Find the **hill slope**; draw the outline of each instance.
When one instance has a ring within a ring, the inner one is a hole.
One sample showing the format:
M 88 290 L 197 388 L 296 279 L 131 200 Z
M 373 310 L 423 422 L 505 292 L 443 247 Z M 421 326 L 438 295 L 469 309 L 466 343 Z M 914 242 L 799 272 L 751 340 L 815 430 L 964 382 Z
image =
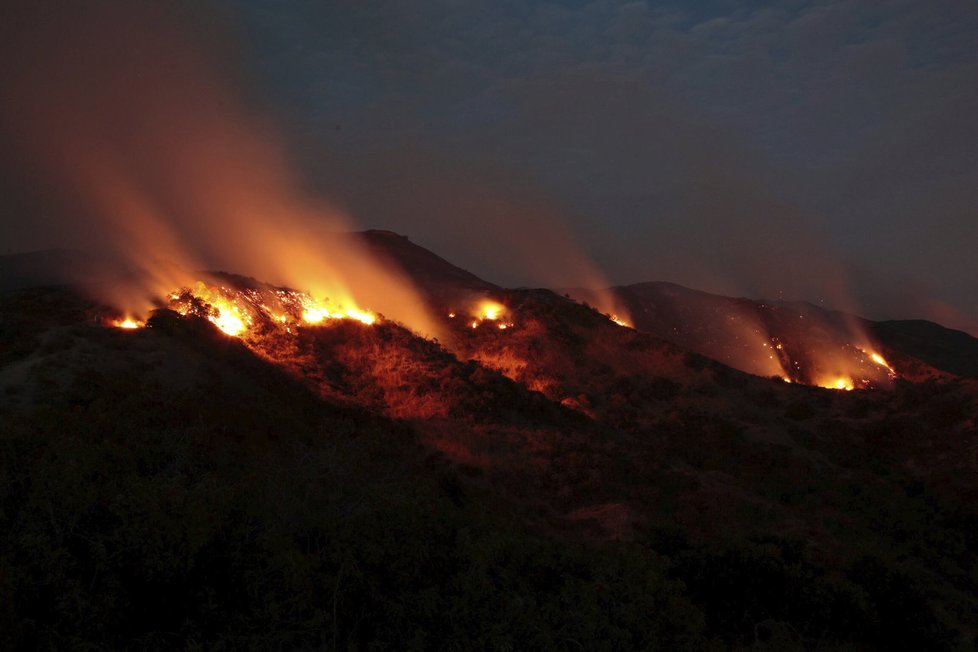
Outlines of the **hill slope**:
M 850 358 L 845 367 L 858 367 L 858 352 L 838 353 L 848 346 L 871 347 L 883 353 L 903 376 L 913 378 L 937 375 L 927 366 L 953 374 L 974 376 L 978 366 L 978 340 L 925 321 L 876 322 L 802 302 L 766 301 L 720 296 L 669 283 L 649 282 L 610 289 L 630 312 L 635 327 L 754 375 L 786 375 L 799 382 L 814 383 L 820 368 L 831 369 L 833 357 Z M 594 301 L 595 291 L 581 289 L 561 290 L 582 301 Z M 821 351 L 837 352 L 827 361 L 818 359 Z M 916 361 L 927 363 L 922 368 Z
M 106 328 L 103 308 L 60 288 L 0 293 L 0 431 L 2 435 L 0 581 L 6 601 L 1 628 L 16 646 L 172 647 L 191 640 L 207 646 L 323 647 L 436 646 L 452 640 L 462 647 L 730 649 L 949 649 L 973 646 L 978 518 L 977 383 L 948 376 L 845 393 L 748 375 L 651 334 L 619 326 L 591 309 L 545 290 L 507 290 L 469 285 L 459 312 L 441 314 L 449 336 L 440 343 L 419 338 L 395 324 L 339 320 L 297 329 L 261 328 L 230 339 L 202 317 L 160 310 L 142 330 Z M 423 255 L 434 288 L 460 275 Z M 228 285 L 256 284 L 251 278 L 226 276 Z
M 901 351 L 918 358 L 937 368 L 962 376 L 978 378 L 978 340 L 965 332 L 950 329 L 926 320 L 891 320 L 893 321 L 872 322 L 868 325 L 874 336 L 890 348 Z

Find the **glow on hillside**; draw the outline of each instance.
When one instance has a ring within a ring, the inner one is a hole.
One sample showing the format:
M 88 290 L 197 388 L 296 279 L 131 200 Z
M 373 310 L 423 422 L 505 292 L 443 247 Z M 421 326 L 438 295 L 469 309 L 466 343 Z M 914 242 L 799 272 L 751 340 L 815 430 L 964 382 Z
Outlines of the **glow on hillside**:
M 123 319 L 112 321 L 112 325 L 118 328 L 131 330 L 140 328 L 144 326 L 144 322 L 135 319 L 131 317 L 126 317 Z

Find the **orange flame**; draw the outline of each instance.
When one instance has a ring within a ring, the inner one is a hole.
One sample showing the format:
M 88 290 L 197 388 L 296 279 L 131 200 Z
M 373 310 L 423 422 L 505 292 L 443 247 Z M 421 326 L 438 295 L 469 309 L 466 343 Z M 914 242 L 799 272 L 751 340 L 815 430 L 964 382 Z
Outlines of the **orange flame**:
M 474 318 L 468 325 L 473 329 L 477 329 L 484 321 L 495 322 L 497 329 L 504 330 L 514 327 L 514 323 L 510 321 L 503 321 L 504 317 L 509 316 L 509 312 L 506 306 L 500 303 L 490 299 L 483 299 L 477 303 L 472 312 Z M 455 312 L 449 314 L 449 318 L 454 318 Z
M 183 315 L 193 314 L 207 318 L 229 336 L 241 336 L 254 329 L 285 326 L 287 332 L 294 332 L 289 324 L 300 322 L 310 325 L 317 325 L 329 320 L 351 319 L 370 326 L 380 319 L 374 314 L 354 307 L 332 307 L 328 301 L 317 301 L 307 293 L 288 289 L 271 287 L 236 289 L 223 286 L 215 286 L 198 280 L 192 291 L 187 289 L 169 294 L 171 308 Z
M 217 314 L 209 318 L 217 327 L 225 333 L 231 336 L 239 336 L 246 328 L 245 322 L 237 312 L 236 308 L 216 307 Z
M 359 306 L 367 306 L 425 335 L 439 334 L 416 290 L 347 234 L 350 222 L 338 209 L 300 190 L 276 134 L 265 121 L 240 108 L 236 93 L 192 35 L 184 13 L 169 11 L 166 4 L 95 2 L 71 12 L 71 20 L 51 21 L 43 9 L 25 14 L 36 23 L 0 63 L 0 80 L 10 101 L 0 107 L 0 130 L 14 134 L 14 150 L 45 185 L 57 184 L 74 209 L 58 226 L 62 232 L 78 233 L 106 259 L 124 265 L 131 273 L 92 289 L 100 299 L 126 312 L 145 314 L 176 288 L 191 286 L 198 275 L 190 270 L 219 269 L 245 272 L 273 284 L 304 289 L 315 297 L 331 297 L 331 312 L 369 323 L 376 317 Z M 248 327 L 247 312 L 236 313 L 212 296 L 210 301 L 225 333 L 240 334 Z M 132 56 L 122 60 L 116 53 L 129 52 Z
M 478 315 L 480 319 L 494 321 L 500 318 L 505 310 L 504 306 L 496 302 L 489 300 L 485 300 L 478 306 Z
M 854 389 L 855 385 L 852 379 L 848 377 L 840 376 L 831 381 L 827 384 L 818 384 L 822 387 L 840 390 L 850 391 Z
M 870 359 L 876 364 L 885 368 L 892 374 L 896 373 L 886 360 L 879 354 L 875 352 L 871 352 L 869 355 Z

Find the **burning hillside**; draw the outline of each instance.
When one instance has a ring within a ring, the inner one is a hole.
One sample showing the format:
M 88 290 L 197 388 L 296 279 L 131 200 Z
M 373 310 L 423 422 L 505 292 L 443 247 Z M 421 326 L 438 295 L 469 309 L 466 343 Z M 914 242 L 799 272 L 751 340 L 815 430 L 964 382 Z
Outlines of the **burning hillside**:
M 299 325 L 309 326 L 340 319 L 350 319 L 369 325 L 378 320 L 377 315 L 349 305 L 334 304 L 327 299 L 316 300 L 309 293 L 252 282 L 245 284 L 239 279 L 236 285 L 232 278 L 227 276 L 212 283 L 197 281 L 192 288 L 183 288 L 167 295 L 165 307 L 182 315 L 206 318 L 226 334 L 233 337 L 255 335 L 273 328 L 280 328 L 290 332 Z M 109 320 L 112 325 L 126 329 L 133 329 L 145 325 L 145 319 L 125 318 Z
M 36 213 L 56 215 L 42 226 L 94 253 L 67 259 L 39 282 L 21 281 L 59 256 L 28 255 L 9 267 L 0 256 L 0 648 L 5 649 L 921 649 L 974 648 L 978 541 L 978 384 L 932 370 L 897 347 L 880 347 L 859 324 L 795 306 L 597 291 L 584 304 L 545 289 L 508 289 L 489 283 L 388 231 L 352 234 L 346 213 L 309 189 L 287 160 L 281 138 L 229 79 L 188 24 L 199 2 L 88 3 L 21 3 L 0 42 L 0 135 L 37 200 Z M 551 258 L 582 271 L 569 276 L 600 285 L 601 275 L 567 238 L 549 242 L 516 205 L 503 202 L 513 248 L 562 279 Z M 485 204 L 441 219 L 498 216 L 487 193 Z M 495 257 L 510 255 L 499 244 L 483 248 Z
M 282 138 L 264 116 L 253 113 L 205 44 L 197 41 L 179 2 L 165 5 L 138 2 L 120 6 L 97 5 L 70 9 L 53 21 L 41 11 L 24 7 L 21 18 L 38 22 L 27 39 L 20 33 L 12 44 L 17 65 L 0 67 L 7 100 L 0 109 L 0 133 L 9 137 L 11 153 L 22 161 L 22 172 L 52 203 L 50 212 L 64 223 L 47 226 L 91 247 L 106 269 L 86 280 L 85 287 L 95 297 L 138 321 L 188 288 L 191 292 L 176 308 L 187 311 L 194 296 L 210 306 L 212 320 L 236 336 L 267 317 L 305 323 L 341 318 L 372 320 L 364 305 L 431 337 L 438 332 L 415 288 L 359 243 L 341 235 L 351 228 L 346 213 L 303 186 L 282 146 Z M 302 293 L 250 293 L 209 283 L 198 286 L 193 269 L 241 269 L 275 286 L 301 289 Z
M 229 335 L 242 336 L 275 325 L 285 330 L 338 319 L 353 319 L 368 323 L 381 314 L 425 336 L 442 339 L 455 322 L 446 325 L 444 315 L 452 313 L 471 330 L 506 330 L 520 324 L 520 315 L 508 315 L 500 305 L 477 305 L 496 288 L 428 253 L 409 248 L 394 235 L 361 239 L 338 235 L 351 227 L 345 212 L 303 187 L 286 155 L 279 136 L 264 118 L 253 113 L 200 45 L 184 37 L 180 16 L 142 3 L 129 14 L 96 15 L 78 9 L 79 29 L 46 23 L 51 49 L 23 43 L 26 65 L 10 70 L 5 83 L 10 99 L 0 114 L 28 173 L 52 195 L 72 205 L 70 228 L 98 249 L 101 257 L 124 268 L 127 273 L 106 275 L 86 285 L 95 297 L 120 311 L 120 325 L 137 326 L 153 308 L 169 306 L 178 313 L 205 316 Z M 747 348 L 726 339 L 709 348 L 685 341 L 676 342 L 736 368 L 797 383 L 848 389 L 886 386 L 894 370 L 873 362 L 873 355 L 886 354 L 859 337 L 818 339 L 812 333 L 796 336 L 797 328 L 742 322 L 736 328 Z M 677 341 L 645 326 L 644 310 L 611 292 L 595 292 L 588 300 L 617 324 L 632 326 Z M 246 288 L 199 279 L 185 270 L 238 269 L 271 284 L 266 289 Z M 581 267 L 581 280 L 599 285 L 602 277 L 590 262 L 565 249 L 566 267 Z M 413 264 L 414 271 L 398 272 L 390 262 L 400 256 Z M 523 237 L 517 246 L 540 251 L 534 238 Z M 133 60 L 123 60 L 119 52 L 132 53 Z M 682 329 L 696 322 L 680 319 Z
M 712 600 L 718 591 L 735 605 L 749 599 L 802 632 L 799 637 L 875 643 L 886 637 L 824 617 L 812 624 L 810 613 L 846 609 L 868 623 L 888 601 L 875 579 L 880 573 L 914 601 L 884 622 L 927 648 L 947 626 L 962 626 L 974 602 L 962 551 L 946 543 L 963 540 L 968 515 L 933 501 L 973 491 L 974 386 L 949 379 L 940 385 L 899 382 L 876 392 L 826 392 L 742 373 L 636 329 L 621 327 L 596 311 L 545 290 L 479 290 L 441 311 L 446 336 L 438 343 L 358 307 L 317 300 L 309 293 L 224 274 L 213 274 L 161 297 L 158 311 L 103 327 L 105 311 L 61 288 L 0 293 L 0 422 L 15 500 L 7 501 L 12 542 L 0 548 L 15 595 L 31 596 L 41 571 L 20 572 L 26 558 L 78 586 L 79 595 L 120 595 L 123 617 L 160 590 L 238 595 L 222 578 L 261 578 L 255 567 L 293 578 L 286 602 L 317 622 L 335 622 L 306 584 L 340 588 L 336 626 L 348 637 L 367 604 L 376 623 L 388 622 L 391 600 L 414 606 L 404 583 L 435 577 L 425 596 L 457 594 L 454 579 L 436 575 L 446 568 L 473 569 L 472 554 L 495 568 L 511 555 L 471 552 L 473 517 L 490 519 L 479 541 L 499 536 L 498 518 L 552 542 L 560 552 L 584 544 L 581 563 L 555 565 L 563 575 L 577 567 L 597 595 L 609 590 L 605 576 L 592 574 L 591 563 L 629 549 L 665 560 L 684 588 L 678 594 L 718 621 L 709 634 L 749 643 L 755 627 L 740 627 L 740 613 Z M 40 597 L 18 601 L 13 613 L 64 624 L 62 603 Z M 196 640 L 212 640 L 225 625 L 187 596 L 186 627 L 203 627 Z M 749 551 L 707 552 L 733 533 L 745 536 Z M 532 555 L 498 576 L 519 577 L 542 562 Z M 91 599 L 86 623 L 114 617 Z M 714 573 L 742 573 L 732 587 L 715 587 Z M 635 576 L 629 596 L 648 593 L 648 574 Z M 322 559 L 338 532 L 347 532 L 336 558 Z M 406 548 L 418 551 L 419 569 L 401 567 Z M 256 588 L 249 610 L 278 598 Z M 547 574 L 527 595 L 536 599 L 554 582 Z M 406 623 L 426 619 L 424 608 L 403 612 Z M 901 572 L 941 591 L 923 594 Z M 274 614 L 261 622 L 265 632 L 279 632 Z M 378 582 L 384 590 L 363 595 L 365 582 Z M 962 578 L 941 585 L 946 567 Z M 110 557 L 102 550 L 131 550 L 132 556 Z M 57 534 L 66 522 L 83 536 Z M 769 577 L 756 592 L 748 578 Z M 343 564 L 356 564 L 359 575 L 349 578 Z M 180 555 L 158 550 L 160 537 Z M 54 631 L 78 631 L 70 624 L 52 625 Z
M 888 361 L 880 345 L 874 342 L 865 324 L 854 317 L 821 309 L 805 304 L 774 303 L 716 296 L 666 283 L 648 283 L 611 289 L 629 308 L 634 318 L 634 327 L 693 350 L 730 366 L 755 375 L 781 378 L 784 382 L 842 390 L 886 388 L 902 375 L 898 364 Z M 567 291 L 576 298 L 587 302 L 591 296 L 588 290 Z M 920 372 L 908 369 L 904 372 L 912 376 Z

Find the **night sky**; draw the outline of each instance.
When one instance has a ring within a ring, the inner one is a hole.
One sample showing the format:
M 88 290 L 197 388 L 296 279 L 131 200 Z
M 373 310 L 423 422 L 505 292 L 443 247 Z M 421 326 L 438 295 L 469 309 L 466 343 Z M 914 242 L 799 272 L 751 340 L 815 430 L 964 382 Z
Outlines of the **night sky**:
M 762 298 L 806 299 L 880 318 L 926 317 L 978 334 L 978 213 L 978 5 L 967 0 L 794 2 L 430 1 L 282 2 L 252 0 L 220 4 L 212 28 L 221 47 L 232 41 L 243 103 L 273 117 L 307 186 L 343 207 L 360 227 L 393 229 L 482 276 L 507 285 L 573 285 L 581 282 L 580 259 L 590 259 L 611 285 L 663 279 L 711 291 Z M 10 228 L 5 252 L 46 244 L 36 233 Z

